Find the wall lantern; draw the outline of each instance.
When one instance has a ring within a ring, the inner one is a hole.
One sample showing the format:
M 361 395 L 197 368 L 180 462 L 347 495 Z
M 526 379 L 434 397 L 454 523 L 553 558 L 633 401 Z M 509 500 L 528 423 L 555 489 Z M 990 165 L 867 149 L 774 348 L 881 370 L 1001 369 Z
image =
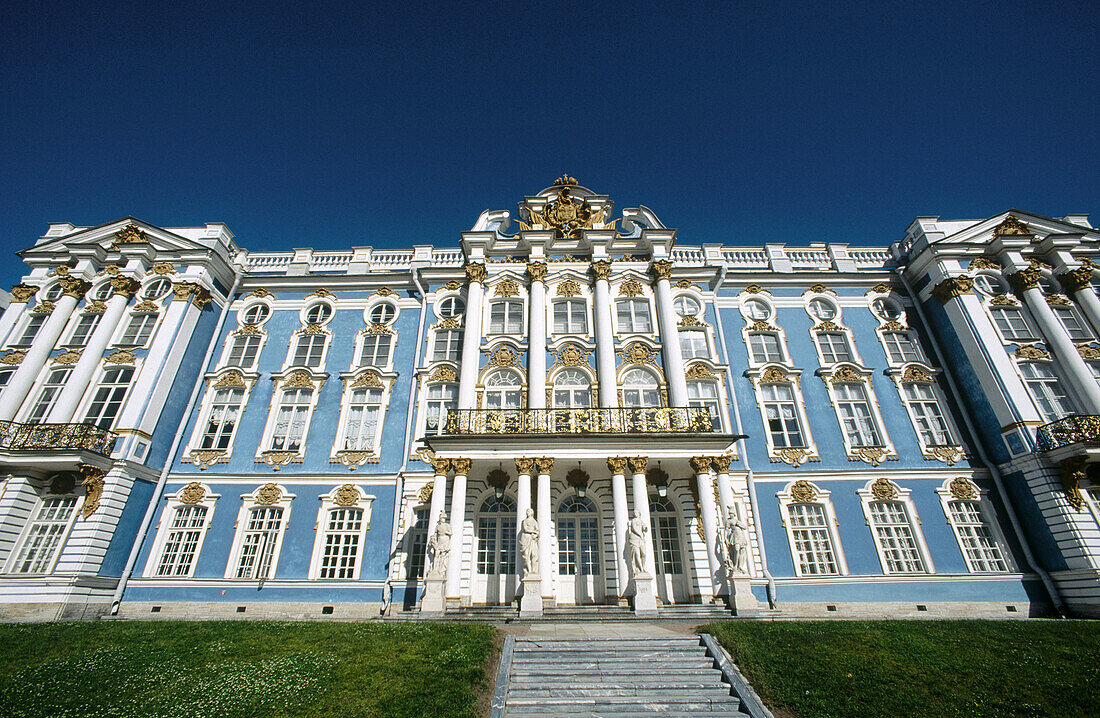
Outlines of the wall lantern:
M 566 479 L 567 484 L 573 487 L 576 491 L 576 495 L 580 498 L 585 498 L 587 486 L 589 479 L 588 474 L 581 469 L 578 462 L 578 468 L 572 470 L 567 474 Z

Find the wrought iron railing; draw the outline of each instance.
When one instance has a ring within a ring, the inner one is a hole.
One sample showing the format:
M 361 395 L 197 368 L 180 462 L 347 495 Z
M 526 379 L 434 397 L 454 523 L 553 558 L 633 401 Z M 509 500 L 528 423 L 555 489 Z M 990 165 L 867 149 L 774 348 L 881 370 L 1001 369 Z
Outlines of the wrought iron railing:
M 714 428 L 709 410 L 701 407 L 656 408 L 601 408 L 545 409 L 467 410 L 453 410 L 447 415 L 446 434 L 571 434 L 712 432 Z
M 2 420 L 0 424 L 0 450 L 30 451 L 85 450 L 105 456 L 109 456 L 118 437 L 115 433 L 87 423 L 31 423 L 25 424 Z
M 1037 434 L 1037 446 L 1040 451 L 1047 451 L 1075 443 L 1100 444 L 1100 416 L 1092 415 L 1072 415 L 1039 427 Z

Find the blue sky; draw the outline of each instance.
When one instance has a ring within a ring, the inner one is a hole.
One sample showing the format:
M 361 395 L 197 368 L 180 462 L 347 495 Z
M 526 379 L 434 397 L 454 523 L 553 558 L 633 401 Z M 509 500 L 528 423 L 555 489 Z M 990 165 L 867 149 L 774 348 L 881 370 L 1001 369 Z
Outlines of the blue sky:
M 881 245 L 897 239 L 914 216 L 983 217 L 1013 206 L 1056 216 L 1093 211 L 1099 220 L 1096 31 L 1100 14 L 1095 3 L 973 2 L 960 7 L 918 3 L 583 3 L 283 4 L 33 3 L 7 3 L 0 12 L 0 254 L 31 245 L 51 220 L 95 225 L 130 214 L 165 227 L 224 220 L 250 250 L 455 243 L 483 209 L 510 208 L 566 171 L 623 207 L 647 204 L 688 244 L 834 241 Z M 19 279 L 18 263 L 1 263 L 5 287 Z

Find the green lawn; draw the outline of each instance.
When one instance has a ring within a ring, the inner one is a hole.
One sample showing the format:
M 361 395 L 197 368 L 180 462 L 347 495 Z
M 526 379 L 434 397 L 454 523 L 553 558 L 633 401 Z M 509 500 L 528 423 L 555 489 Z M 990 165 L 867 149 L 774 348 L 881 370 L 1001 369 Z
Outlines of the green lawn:
M 382 624 L 249 622 L 94 622 L 0 626 L 0 714 L 6 718 L 45 717 L 177 718 L 323 716 L 327 718 L 362 716 L 478 716 L 496 676 L 486 676 L 486 663 L 494 654 L 496 632 L 491 626 L 421 623 Z
M 778 715 L 805 718 L 849 718 L 875 716 L 950 716 L 1010 718 L 1100 716 L 1100 621 L 970 621 L 772 622 L 726 621 L 699 628 L 718 637 L 766 703 Z

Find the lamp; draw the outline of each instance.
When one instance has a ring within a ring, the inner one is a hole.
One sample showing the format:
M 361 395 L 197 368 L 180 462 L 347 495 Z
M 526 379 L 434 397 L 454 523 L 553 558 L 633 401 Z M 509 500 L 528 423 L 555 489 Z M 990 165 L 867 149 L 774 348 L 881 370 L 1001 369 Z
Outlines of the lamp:
M 504 495 L 504 486 L 498 485 L 493 488 L 495 488 L 495 496 L 497 500 L 502 500 Z
M 581 469 L 580 461 L 578 467 L 572 470 L 567 474 L 566 479 L 567 484 L 571 486 L 575 489 L 578 498 L 585 498 L 587 486 L 589 479 L 588 474 Z

